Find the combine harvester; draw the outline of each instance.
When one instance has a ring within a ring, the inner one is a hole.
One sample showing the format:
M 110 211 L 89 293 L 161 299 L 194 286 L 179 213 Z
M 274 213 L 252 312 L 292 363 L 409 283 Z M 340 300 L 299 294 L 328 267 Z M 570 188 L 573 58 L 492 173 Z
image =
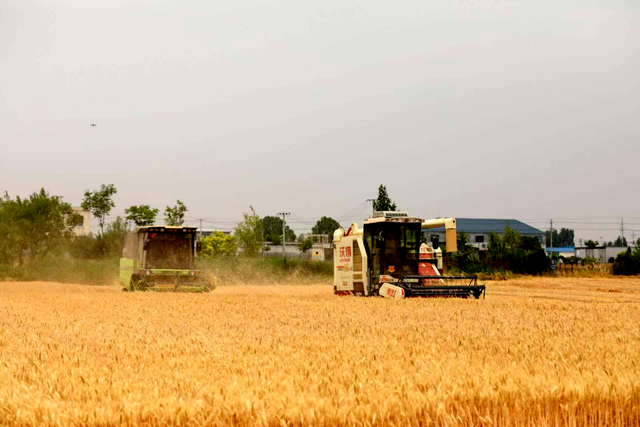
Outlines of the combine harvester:
M 338 295 L 350 295 L 367 296 L 380 295 L 388 298 L 423 297 L 439 296 L 467 298 L 471 296 L 478 298 L 485 292 L 485 285 L 477 285 L 477 276 L 442 276 L 442 253 L 440 249 L 435 250 L 420 242 L 421 229 L 445 227 L 447 247 L 448 253 L 457 251 L 456 232 L 456 222 L 454 218 L 442 218 L 424 221 L 423 219 L 410 217 L 406 212 L 384 212 L 374 212 L 373 217 L 364 221 L 363 230 L 354 222 L 346 233 L 343 228 L 336 229 L 333 236 L 334 250 L 334 292 Z
M 124 287 L 123 291 L 165 291 L 188 292 L 210 292 L 212 287 L 205 277 L 202 271 L 195 268 L 195 257 L 197 244 L 195 243 L 196 227 L 178 226 L 154 226 L 140 227 L 126 235 L 123 256 L 120 261 L 120 281 Z

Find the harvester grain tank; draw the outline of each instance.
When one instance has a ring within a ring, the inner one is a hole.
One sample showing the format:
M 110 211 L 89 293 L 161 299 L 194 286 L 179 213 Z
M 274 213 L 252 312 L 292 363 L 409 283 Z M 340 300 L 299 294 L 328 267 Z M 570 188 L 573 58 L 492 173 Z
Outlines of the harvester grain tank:
M 178 291 L 189 292 L 206 292 L 211 291 L 212 287 L 201 270 L 197 269 L 195 265 L 196 247 L 195 239 L 197 228 L 185 226 L 170 226 L 155 225 L 139 227 L 133 232 L 127 233 L 122 257 L 120 261 L 120 281 L 126 290 Z
M 405 212 L 374 212 L 372 217 L 364 221 L 363 228 L 359 228 L 357 223 L 353 223 L 347 232 L 340 228 L 334 232 L 334 292 L 339 295 L 373 296 L 378 295 L 390 298 L 398 298 L 424 296 L 480 297 L 485 291 L 485 285 L 477 285 L 477 276 L 442 276 L 442 252 L 420 242 L 421 230 L 427 228 L 445 227 L 446 239 L 446 251 L 453 252 L 457 251 L 456 236 L 456 222 L 454 218 L 440 218 L 426 221 L 419 218 L 411 217 Z

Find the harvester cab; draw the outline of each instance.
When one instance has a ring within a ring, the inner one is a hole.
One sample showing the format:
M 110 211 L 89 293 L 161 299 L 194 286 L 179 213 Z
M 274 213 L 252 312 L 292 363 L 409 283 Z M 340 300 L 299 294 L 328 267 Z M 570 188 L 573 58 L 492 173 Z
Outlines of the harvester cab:
M 425 221 L 419 218 L 409 217 L 406 212 L 374 212 L 373 217 L 365 220 L 361 230 L 355 222 L 346 232 L 341 227 L 334 232 L 334 292 L 339 295 L 349 295 L 368 296 L 379 295 L 391 298 L 426 296 L 480 297 L 484 293 L 485 285 L 477 285 L 477 276 L 443 276 L 443 257 L 440 249 L 434 249 L 421 241 L 422 228 L 445 227 L 447 251 L 453 252 L 457 251 L 456 238 L 456 223 L 454 218 L 441 218 Z
M 154 226 L 139 227 L 133 232 L 127 233 L 122 257 L 120 261 L 120 281 L 126 290 L 134 291 L 139 290 L 197 292 L 209 292 L 212 288 L 201 270 L 196 269 L 195 263 L 196 247 L 195 237 L 197 228 L 184 226 Z

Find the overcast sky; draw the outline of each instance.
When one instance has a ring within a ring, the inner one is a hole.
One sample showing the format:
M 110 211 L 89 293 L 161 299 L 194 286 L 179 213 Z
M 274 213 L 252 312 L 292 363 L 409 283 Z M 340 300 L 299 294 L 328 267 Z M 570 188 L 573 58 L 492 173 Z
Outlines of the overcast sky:
M 78 206 L 85 189 L 98 189 L 101 183 L 114 183 L 118 189 L 113 217 L 132 204 L 149 204 L 162 210 L 179 198 L 189 207 L 188 218 L 208 218 L 207 226 L 229 229 L 252 204 L 261 216 L 291 211 L 291 225 L 298 233 L 309 229 L 321 215 L 338 216 L 343 224 L 365 218 L 379 184 L 385 184 L 399 208 L 426 219 L 439 216 L 517 218 L 539 228 L 548 227 L 548 220 L 576 229 L 577 237 L 614 240 L 622 216 L 640 238 L 639 168 L 640 164 L 640 2 L 629 0 L 415 0 L 231 1 L 93 0 L 0 0 L 0 190 L 23 197 L 42 187 Z

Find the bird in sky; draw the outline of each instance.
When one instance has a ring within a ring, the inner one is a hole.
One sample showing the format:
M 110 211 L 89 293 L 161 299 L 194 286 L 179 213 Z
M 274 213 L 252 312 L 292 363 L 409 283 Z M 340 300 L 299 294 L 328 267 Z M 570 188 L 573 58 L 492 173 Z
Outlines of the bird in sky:
M 90 126 L 94 126 L 94 127 L 98 125 L 94 123 L 90 123 Z

